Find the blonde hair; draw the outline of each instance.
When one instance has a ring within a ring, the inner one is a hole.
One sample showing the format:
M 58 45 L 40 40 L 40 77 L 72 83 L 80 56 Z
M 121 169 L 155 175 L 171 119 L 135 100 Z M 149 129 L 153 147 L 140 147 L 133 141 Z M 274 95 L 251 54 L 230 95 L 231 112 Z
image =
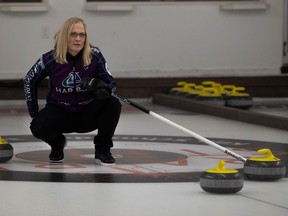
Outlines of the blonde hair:
M 79 22 L 83 24 L 85 29 L 86 35 L 86 37 L 84 45 L 82 52 L 83 52 L 82 59 L 84 66 L 88 66 L 91 62 L 92 55 L 91 52 L 91 46 L 88 39 L 87 32 L 87 28 L 85 23 L 83 19 L 76 17 L 72 17 L 65 21 L 54 37 L 55 41 L 55 43 L 54 47 L 55 51 L 54 56 L 57 63 L 63 64 L 68 63 L 66 58 L 67 54 L 68 38 L 71 31 L 75 24 Z

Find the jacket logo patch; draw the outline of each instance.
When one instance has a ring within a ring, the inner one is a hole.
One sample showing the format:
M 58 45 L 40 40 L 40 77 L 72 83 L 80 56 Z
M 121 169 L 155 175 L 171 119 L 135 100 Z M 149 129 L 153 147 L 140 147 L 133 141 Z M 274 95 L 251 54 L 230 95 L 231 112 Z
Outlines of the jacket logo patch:
M 79 72 L 70 72 L 68 76 L 63 80 L 62 85 L 64 87 L 68 88 L 72 88 L 76 86 L 76 87 L 80 86 L 81 80 L 80 75 L 79 77 Z

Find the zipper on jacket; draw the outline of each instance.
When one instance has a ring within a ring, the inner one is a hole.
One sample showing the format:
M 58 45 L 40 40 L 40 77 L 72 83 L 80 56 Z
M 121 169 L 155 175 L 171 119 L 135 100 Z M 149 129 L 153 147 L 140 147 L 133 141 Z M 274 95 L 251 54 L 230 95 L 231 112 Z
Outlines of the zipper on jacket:
M 76 70 L 75 61 L 72 69 L 72 70 L 74 78 L 73 77 L 74 83 L 74 92 L 76 101 L 76 105 L 74 106 L 78 107 L 78 102 L 77 91 L 76 76 Z

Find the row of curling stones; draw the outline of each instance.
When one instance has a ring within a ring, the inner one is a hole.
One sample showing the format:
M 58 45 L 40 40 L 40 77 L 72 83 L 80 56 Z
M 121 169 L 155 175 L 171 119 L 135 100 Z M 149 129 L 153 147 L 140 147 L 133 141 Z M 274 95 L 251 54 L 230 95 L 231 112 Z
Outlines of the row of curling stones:
M 206 81 L 202 83 L 205 86 L 209 86 L 217 90 L 217 92 L 223 96 L 225 100 L 225 105 L 229 107 L 231 107 L 243 109 L 249 109 L 253 104 L 253 98 L 249 93 L 245 92 L 245 87 L 241 86 L 229 85 L 223 85 L 219 83 L 217 83 L 213 81 Z
M 240 191 L 243 187 L 244 178 L 242 174 L 237 170 L 229 169 L 225 168 L 225 161 L 221 160 L 214 169 L 207 170 L 201 174 L 200 179 L 200 185 L 203 190 L 207 192 L 214 193 L 236 193 Z M 286 175 L 286 169 L 285 165 L 281 162 L 279 158 L 275 157 L 269 149 L 258 149 L 258 154 L 266 155 L 263 157 L 254 157 L 247 159 L 244 165 L 244 174 L 249 180 L 262 181 L 273 181 L 278 180 L 282 178 Z
M 6 141 L 0 136 L 0 163 L 6 162 L 12 159 L 14 152 L 14 150 L 11 144 Z
M 201 85 L 197 85 L 194 83 L 188 83 L 184 81 L 181 81 L 177 83 L 177 87 L 172 88 L 169 92 L 170 95 L 182 96 L 187 98 L 205 102 L 212 104 L 219 105 L 225 105 L 225 101 L 222 95 L 218 93 L 218 92 L 215 88 L 209 87 L 205 87 Z
M 253 99 L 251 95 L 245 92 L 245 87 L 243 87 L 232 85 L 223 85 L 219 83 L 212 81 L 206 81 L 202 82 L 202 85 L 197 85 L 194 83 L 188 83 L 184 81 L 177 82 L 177 87 L 170 89 L 169 94 L 171 95 L 182 96 L 187 98 L 209 103 L 217 105 L 220 105 L 243 109 L 249 109 L 253 104 Z

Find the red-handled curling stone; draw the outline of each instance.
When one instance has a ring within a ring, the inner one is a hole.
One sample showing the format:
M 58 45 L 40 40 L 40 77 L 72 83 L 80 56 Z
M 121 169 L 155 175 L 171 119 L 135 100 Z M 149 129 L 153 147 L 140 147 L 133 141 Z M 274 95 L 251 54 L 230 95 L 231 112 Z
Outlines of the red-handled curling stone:
M 286 173 L 286 166 L 281 162 L 279 158 L 275 157 L 270 150 L 271 149 L 260 149 L 259 151 L 258 149 L 258 154 L 265 155 L 264 157 L 254 157 L 247 159 L 247 160 L 244 164 L 244 173 L 247 178 L 251 180 L 265 180 L 267 181 L 272 180 L 276 180 L 280 179 L 284 177 Z
M 0 137 L 0 162 L 6 162 L 10 160 L 11 158 L 12 160 L 14 150 L 13 149 L 12 145 L 6 141 L 2 139 L 1 135 Z
M 200 185 L 203 190 L 207 192 L 224 194 L 225 193 L 235 193 L 240 191 L 243 187 L 244 180 L 243 175 L 236 170 L 230 169 L 225 168 L 225 163 L 222 159 L 213 170 L 211 169 L 207 170 L 201 174 L 200 179 Z

